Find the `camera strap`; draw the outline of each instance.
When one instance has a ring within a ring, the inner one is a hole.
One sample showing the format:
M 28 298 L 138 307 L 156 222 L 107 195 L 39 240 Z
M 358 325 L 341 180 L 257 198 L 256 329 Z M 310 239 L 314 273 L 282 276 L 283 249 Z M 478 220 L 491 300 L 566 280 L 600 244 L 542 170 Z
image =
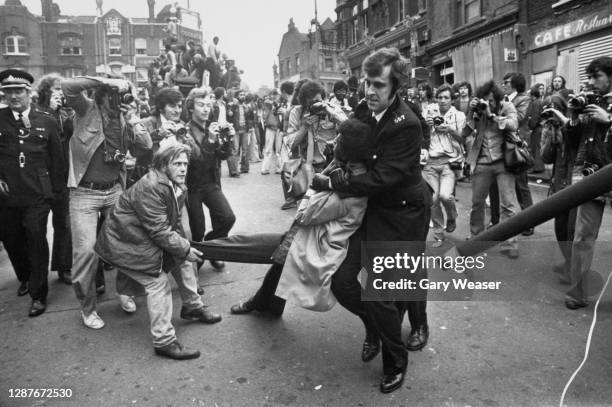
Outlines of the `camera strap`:
M 99 110 L 101 120 L 104 139 L 104 148 L 105 152 L 112 152 L 112 145 L 109 151 L 109 145 L 107 135 L 107 124 L 113 119 L 100 109 Z M 126 154 L 125 135 L 126 125 L 121 114 L 118 115 L 119 123 L 119 149 L 122 154 Z

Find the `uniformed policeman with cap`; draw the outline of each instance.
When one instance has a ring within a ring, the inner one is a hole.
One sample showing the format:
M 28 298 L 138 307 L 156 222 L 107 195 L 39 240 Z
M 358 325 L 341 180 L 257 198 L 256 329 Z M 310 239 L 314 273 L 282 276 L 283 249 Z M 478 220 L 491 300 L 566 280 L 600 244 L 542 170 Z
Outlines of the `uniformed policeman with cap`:
M 37 316 L 45 312 L 48 287 L 47 283 L 49 256 L 49 250 L 46 234 L 50 203 L 55 194 L 62 191 L 64 164 L 61 144 L 57 132 L 57 123 L 52 116 L 30 105 L 31 85 L 35 79 L 28 73 L 14 68 L 0 72 L 0 88 L 4 93 L 8 107 L 0 109 L 0 239 L 3 243 L 20 283 L 17 295 L 22 296 L 29 292 L 32 299 L 29 316 Z

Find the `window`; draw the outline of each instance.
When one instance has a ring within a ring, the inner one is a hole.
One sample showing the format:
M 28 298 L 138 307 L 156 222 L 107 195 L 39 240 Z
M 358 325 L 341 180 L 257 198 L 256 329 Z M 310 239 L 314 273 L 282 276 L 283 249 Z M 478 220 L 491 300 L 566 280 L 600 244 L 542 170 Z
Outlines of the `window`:
M 300 70 L 299 69 L 300 61 L 299 54 L 296 54 L 295 57 L 295 65 L 296 69 Z
M 403 19 L 405 15 L 405 5 L 404 1 L 406 0 L 398 0 L 398 21 L 404 20 Z
M 324 68 L 325 70 L 329 71 L 333 71 L 334 69 L 333 57 L 330 55 L 325 55 Z
M 146 55 L 147 53 L 147 43 L 146 39 L 140 38 L 136 38 L 135 41 L 135 45 L 136 55 Z
M 358 40 L 358 20 L 356 19 L 354 19 L 352 26 L 352 41 L 351 41 L 353 44 L 357 42 Z
M 362 0 L 362 10 L 366 10 L 367 9 L 369 5 L 369 1 L 367 0 Z
M 481 0 L 457 0 L 456 7 L 456 26 L 461 26 L 469 23 L 480 17 L 481 13 Z
M 352 14 L 353 17 L 358 15 L 358 6 L 356 5 L 353 7 Z
M 165 46 L 164 41 L 165 40 L 161 39 L 159 41 L 159 52 L 161 53 L 165 53 Z
M 64 75 L 66 78 L 70 78 L 83 75 L 83 70 L 78 68 L 66 68 L 68 69 L 64 69 Z
M 5 40 L 5 54 L 21 55 L 26 54 L 26 41 L 25 37 L 17 35 L 10 35 Z
M 290 74 L 291 70 L 291 63 L 290 59 L 287 59 L 286 64 L 287 73 Z
M 60 40 L 61 55 L 82 55 L 82 48 L 81 39 L 77 37 L 69 36 L 70 37 L 65 37 Z
M 361 17 L 361 24 L 363 31 L 363 35 L 367 35 L 369 31 L 368 28 L 369 28 L 368 21 L 368 15 L 366 11 Z
M 418 0 L 418 9 L 419 13 L 426 12 L 427 10 L 427 0 Z
M 117 38 L 111 38 L 113 39 L 109 39 L 109 55 L 121 55 L 121 39 Z
M 110 18 L 106 21 L 107 35 L 120 35 L 121 33 L 121 21 L 117 18 Z

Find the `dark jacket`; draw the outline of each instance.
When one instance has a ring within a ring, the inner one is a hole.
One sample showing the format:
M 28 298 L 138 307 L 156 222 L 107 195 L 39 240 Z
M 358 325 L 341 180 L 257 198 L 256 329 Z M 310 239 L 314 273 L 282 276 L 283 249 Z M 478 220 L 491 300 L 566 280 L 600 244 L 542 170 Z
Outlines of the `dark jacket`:
M 397 97 L 377 124 L 372 118 L 372 113 L 361 116 L 361 120 L 372 126 L 371 157 L 366 163 L 368 170 L 365 174 L 352 176 L 349 180 L 347 187 L 341 189 L 341 191 L 357 195 L 369 196 L 368 205 L 362 227 L 365 227 L 365 241 L 425 241 L 428 225 L 426 213 L 431 203 L 431 193 L 422 179 L 419 162 L 423 138 L 421 124 L 415 114 L 400 98 Z
M 210 143 L 208 136 L 208 130 L 193 121 L 188 123 L 189 134 L 196 146 L 192 148 L 192 152 L 189 167 L 187 174 L 187 185 L 191 190 L 195 190 L 199 187 L 207 184 L 219 182 L 221 169 L 221 160 L 225 160 L 231 155 L 233 146 L 224 145 L 220 144 L 218 139 L 216 143 Z
M 20 128 L 10 108 L 0 109 L 0 179 L 8 183 L 9 189 L 8 197 L 0 197 L 0 206 L 20 207 L 42 205 L 64 190 L 66 186 L 64 156 L 58 133 L 58 124 L 52 116 L 32 105 L 28 117 L 31 124 L 30 132 Z M 24 132 L 20 138 L 20 130 Z
M 541 148 L 542 159 L 544 163 L 553 165 L 549 194 L 557 192 L 572 184 L 572 177 L 573 167 L 578 147 L 578 140 L 574 139 L 569 139 L 566 134 L 566 129 L 549 125 L 545 125 L 542 131 L 542 150 Z
M 186 195 L 186 187 L 182 188 L 183 194 L 177 198 L 171 182 L 165 174 L 152 170 L 122 194 L 101 228 L 94 250 L 103 260 L 119 269 L 141 272 L 148 275 L 157 276 L 163 271 L 170 272 L 185 261 L 190 248 L 190 243 L 185 237 L 181 224 L 180 214 Z

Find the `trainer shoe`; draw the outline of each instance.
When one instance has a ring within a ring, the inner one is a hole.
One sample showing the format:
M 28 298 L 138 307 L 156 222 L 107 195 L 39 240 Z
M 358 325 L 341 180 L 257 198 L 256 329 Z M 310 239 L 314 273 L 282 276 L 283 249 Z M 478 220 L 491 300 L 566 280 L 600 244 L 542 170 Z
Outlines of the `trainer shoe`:
M 96 311 L 93 311 L 90 315 L 86 316 L 81 310 L 81 314 L 84 325 L 92 329 L 100 329 L 104 327 L 105 325 L 104 321 L 100 318 Z
M 136 305 L 132 296 L 124 295 L 119 295 L 121 309 L 122 308 L 126 313 L 133 313 L 137 310 Z

